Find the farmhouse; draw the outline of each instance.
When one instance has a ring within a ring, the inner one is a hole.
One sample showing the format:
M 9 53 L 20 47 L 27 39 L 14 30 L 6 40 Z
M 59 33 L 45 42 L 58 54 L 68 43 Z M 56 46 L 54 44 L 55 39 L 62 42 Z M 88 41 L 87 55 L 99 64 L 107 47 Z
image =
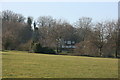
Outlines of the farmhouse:
M 73 52 L 73 49 L 77 48 L 75 46 L 75 41 L 63 41 L 63 43 L 61 47 L 63 51 L 66 51 Z

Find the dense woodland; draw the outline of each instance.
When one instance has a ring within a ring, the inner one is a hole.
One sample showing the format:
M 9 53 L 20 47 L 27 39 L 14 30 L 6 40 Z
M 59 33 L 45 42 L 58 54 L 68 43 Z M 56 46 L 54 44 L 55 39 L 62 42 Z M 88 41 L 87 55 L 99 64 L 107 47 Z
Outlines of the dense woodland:
M 88 17 L 82 17 L 77 20 L 76 21 L 74 24 L 70 24 L 70 23 L 64 20 L 60 19 L 54 19 L 53 17 L 49 16 L 42 16 L 38 17 L 35 21 L 33 17 L 27 17 L 27 18 L 20 14 L 7 10 L 4 11 L 2 11 L 2 46 L 3 50 L 15 50 L 30 51 L 33 49 L 33 45 L 37 44 L 38 42 L 42 47 L 46 47 L 56 50 L 57 44 L 57 40 L 61 38 L 61 39 L 74 41 L 76 42 L 74 52 L 71 54 L 78 55 L 99 56 L 104 57 L 116 57 L 120 55 L 118 52 L 118 40 L 119 26 L 118 28 L 119 23 L 118 20 L 112 20 L 94 23 L 92 22 L 92 18 Z

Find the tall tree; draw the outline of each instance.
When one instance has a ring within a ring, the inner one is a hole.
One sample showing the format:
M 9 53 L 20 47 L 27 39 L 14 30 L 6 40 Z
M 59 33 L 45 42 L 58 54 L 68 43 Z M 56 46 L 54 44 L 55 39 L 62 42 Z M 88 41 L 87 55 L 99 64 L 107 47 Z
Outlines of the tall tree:
M 31 26 L 32 22 L 32 17 L 28 17 L 27 22 L 28 26 L 32 27 Z
M 98 48 L 100 56 L 102 56 L 103 55 L 102 50 L 104 43 L 104 27 L 103 23 L 98 23 L 96 26 L 95 31 L 92 37 L 91 36 L 92 40 L 93 38 L 92 43 Z
M 78 29 L 77 28 L 77 33 L 78 33 L 81 40 L 82 41 L 84 41 L 88 34 L 89 36 L 88 30 L 89 32 L 89 30 L 92 26 L 92 18 L 87 17 L 83 17 L 81 18 L 77 21 L 76 26 Z

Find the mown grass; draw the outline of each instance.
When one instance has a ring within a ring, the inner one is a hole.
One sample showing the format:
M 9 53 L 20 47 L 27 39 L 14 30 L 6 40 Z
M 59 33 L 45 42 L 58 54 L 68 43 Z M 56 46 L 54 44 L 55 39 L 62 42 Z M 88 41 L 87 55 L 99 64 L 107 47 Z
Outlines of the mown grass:
M 3 78 L 118 78 L 118 59 L 106 58 L 98 58 L 78 56 L 55 55 L 41 54 L 30 53 L 18 51 L 9 51 L 7 52 L 3 52 L 2 54 L 3 68 Z

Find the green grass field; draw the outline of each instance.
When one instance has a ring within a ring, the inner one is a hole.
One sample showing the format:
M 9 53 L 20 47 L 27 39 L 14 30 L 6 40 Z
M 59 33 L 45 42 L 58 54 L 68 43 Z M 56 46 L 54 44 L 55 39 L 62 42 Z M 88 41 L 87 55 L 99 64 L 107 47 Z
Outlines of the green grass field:
M 106 58 L 100 58 L 88 57 L 74 56 L 60 55 L 56 55 L 40 54 L 30 53 L 18 51 L 10 51 L 6 52 L 2 52 L 2 57 L 3 63 L 2 67 L 3 73 L 3 78 L 118 78 L 118 59 Z

